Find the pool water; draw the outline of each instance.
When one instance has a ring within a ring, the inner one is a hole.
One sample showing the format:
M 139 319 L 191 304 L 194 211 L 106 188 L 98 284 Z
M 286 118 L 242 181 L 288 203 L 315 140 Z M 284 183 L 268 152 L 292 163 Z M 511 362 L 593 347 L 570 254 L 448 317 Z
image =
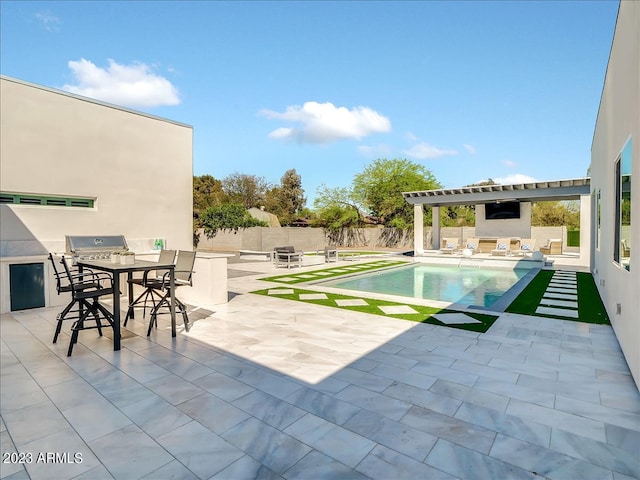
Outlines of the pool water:
M 336 288 L 442 301 L 465 305 L 490 306 L 531 270 L 527 269 L 469 268 L 453 266 L 420 265 L 363 275 L 357 277 L 329 282 L 325 285 Z

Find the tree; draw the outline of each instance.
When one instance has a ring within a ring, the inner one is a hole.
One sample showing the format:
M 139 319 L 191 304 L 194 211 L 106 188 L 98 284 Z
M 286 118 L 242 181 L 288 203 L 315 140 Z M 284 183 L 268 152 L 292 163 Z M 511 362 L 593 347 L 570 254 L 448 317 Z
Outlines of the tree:
M 228 201 L 228 199 L 222 188 L 222 182 L 209 175 L 193 176 L 193 206 L 194 214 L 197 218 L 198 215 L 209 207 L 222 205 Z
M 314 201 L 314 208 L 316 209 L 317 217 L 315 224 L 333 230 L 350 227 L 359 227 L 364 225 L 364 220 L 360 206 L 354 197 L 353 191 L 344 187 L 339 187 L 331 188 L 322 183 L 316 190 L 316 197 Z
M 407 203 L 401 192 L 442 188 L 432 172 L 420 164 L 404 159 L 377 159 L 365 168 L 363 172 L 354 176 L 353 187 L 353 196 L 361 202 L 368 210 L 371 215 L 378 218 L 379 222 L 387 226 L 400 228 L 404 229 L 413 225 L 413 205 Z
M 544 202 L 537 202 L 532 204 L 532 211 L 531 224 L 537 226 L 566 226 L 571 229 L 579 229 L 580 225 L 580 214 L 578 202 L 570 201 L 546 201 Z
M 295 169 L 290 169 L 282 176 L 280 186 L 273 187 L 266 192 L 265 199 L 265 208 L 271 213 L 277 215 L 282 225 L 289 225 L 299 217 L 306 203 L 302 186 L 301 176 L 297 173 Z
M 331 231 L 336 231 L 344 228 L 357 227 L 362 226 L 362 220 L 358 212 L 351 208 L 337 205 L 329 206 L 321 210 L 315 223 L 316 226 L 321 226 Z
M 446 227 L 452 227 L 475 226 L 475 205 L 454 205 L 442 208 L 441 209 L 441 226 Z
M 236 204 L 225 204 L 227 205 L 216 206 L 207 208 L 200 216 L 200 222 L 205 234 L 209 238 L 215 236 L 219 230 L 230 230 L 236 232 L 240 228 L 246 228 L 254 226 L 267 226 L 266 222 L 261 221 L 251 216 L 247 210 L 242 205 Z
M 297 216 L 306 205 L 306 199 L 304 196 L 304 190 L 302 187 L 302 181 L 301 176 L 297 173 L 295 169 L 288 169 L 281 179 L 281 196 L 288 212 Z
M 223 190 L 229 198 L 229 202 L 242 205 L 247 209 L 260 206 L 264 203 L 266 193 L 269 188 L 269 184 L 264 177 L 259 177 L 255 175 L 242 174 L 238 172 L 234 172 L 222 180 L 222 186 Z

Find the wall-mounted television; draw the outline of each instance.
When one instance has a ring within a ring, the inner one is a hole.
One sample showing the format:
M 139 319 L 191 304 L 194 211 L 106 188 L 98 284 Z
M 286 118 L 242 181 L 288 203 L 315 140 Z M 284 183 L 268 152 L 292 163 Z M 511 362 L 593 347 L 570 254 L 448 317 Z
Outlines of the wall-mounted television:
M 520 202 L 497 202 L 495 203 L 489 203 L 485 204 L 485 220 L 508 219 L 520 219 Z

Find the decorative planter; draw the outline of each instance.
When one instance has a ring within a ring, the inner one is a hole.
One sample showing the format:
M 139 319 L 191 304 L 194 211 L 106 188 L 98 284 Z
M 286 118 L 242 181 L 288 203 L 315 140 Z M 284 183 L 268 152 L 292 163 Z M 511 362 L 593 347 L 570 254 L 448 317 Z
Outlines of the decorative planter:
M 117 264 L 121 262 L 120 261 L 121 255 L 118 253 L 113 253 L 111 256 L 111 263 Z
M 131 254 L 132 255 L 121 255 L 120 258 L 120 263 L 123 264 L 134 264 L 135 262 L 135 255 Z

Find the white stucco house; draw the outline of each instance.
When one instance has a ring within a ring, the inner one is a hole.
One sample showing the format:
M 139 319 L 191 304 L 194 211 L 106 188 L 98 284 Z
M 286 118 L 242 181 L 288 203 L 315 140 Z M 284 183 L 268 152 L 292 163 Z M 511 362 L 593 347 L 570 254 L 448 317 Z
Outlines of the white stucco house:
M 193 251 L 192 208 L 192 154 L 193 128 L 188 125 L 12 78 L 0 76 L 0 279 L 1 283 L 0 312 L 11 311 L 11 265 L 41 264 L 44 271 L 44 305 L 49 306 L 66 302 L 57 296 L 47 264 L 48 252 L 65 252 L 65 235 L 124 235 L 130 249 L 137 253 L 152 253 L 155 239 L 164 239 L 167 248 Z M 223 282 L 224 298 L 204 299 L 204 303 L 221 303 L 226 300 L 226 258 Z M 200 268 L 201 275 L 210 269 Z
M 593 242 L 591 269 L 617 337 L 636 382 L 640 387 L 640 29 L 640 2 L 621 1 L 592 143 L 591 156 L 592 234 Z

